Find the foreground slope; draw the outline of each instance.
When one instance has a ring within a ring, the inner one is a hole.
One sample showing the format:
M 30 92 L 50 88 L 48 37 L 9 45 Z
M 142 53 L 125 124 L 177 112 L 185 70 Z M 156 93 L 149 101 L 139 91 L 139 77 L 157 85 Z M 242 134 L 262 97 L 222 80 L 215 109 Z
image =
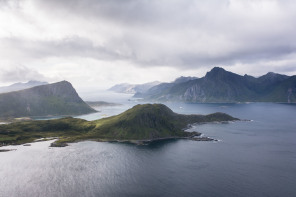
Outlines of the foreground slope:
M 45 85 L 38 86 L 31 88 L 23 90 L 12 92 L 0 94 L 0 117 L 3 118 L 13 117 L 36 116 L 59 115 L 76 115 L 81 114 L 90 113 L 95 111 L 84 102 L 79 96 L 75 90 L 69 82 L 65 81 L 61 81 L 56 83 Z
M 74 118 L 66 118 L 54 120 L 32 121 L 8 124 L 9 125 L 0 125 L 0 144 L 18 144 L 32 141 L 32 140 L 44 137 L 60 137 L 58 143 L 89 139 L 96 140 L 105 140 L 109 141 L 116 140 L 155 140 L 161 138 L 174 138 L 191 136 L 193 134 L 182 130 L 188 126 L 188 124 L 208 122 L 219 121 L 228 121 L 239 120 L 223 113 L 216 113 L 208 115 L 183 115 L 175 113 L 163 104 L 145 104 L 143 105 L 137 105 L 130 109 L 118 115 L 94 121 L 90 121 Z
M 196 102 L 289 102 L 296 102 L 296 76 L 291 76 L 291 77 L 274 73 L 267 73 L 267 74 L 257 78 L 247 75 L 242 76 L 225 70 L 223 68 L 215 67 L 202 78 L 192 80 L 177 84 L 171 83 L 164 83 L 149 89 L 146 93 L 139 95 L 134 95 L 137 97 L 141 97 L 147 100 L 162 101 L 171 101 Z

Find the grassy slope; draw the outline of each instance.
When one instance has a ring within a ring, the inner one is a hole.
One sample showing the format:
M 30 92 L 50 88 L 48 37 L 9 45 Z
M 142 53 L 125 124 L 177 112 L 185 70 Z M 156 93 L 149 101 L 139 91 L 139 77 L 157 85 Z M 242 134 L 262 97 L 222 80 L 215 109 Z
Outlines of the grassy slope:
M 59 142 L 69 142 L 77 140 L 91 139 L 100 140 L 146 140 L 171 137 L 185 137 L 191 134 L 187 133 L 182 130 L 187 127 L 188 124 L 197 123 L 219 121 L 226 121 L 239 120 L 223 113 L 216 113 L 204 116 L 205 115 L 182 115 L 174 113 L 167 106 L 160 104 L 145 104 L 143 105 L 138 105 L 116 116 L 93 121 L 88 121 L 75 118 L 66 118 L 54 120 L 32 121 L 8 124 L 9 125 L 0 125 L 0 144 L 20 144 L 30 142 L 36 139 L 44 137 L 60 137 Z
M 63 81 L 57 83 L 39 86 L 23 90 L 12 92 L 0 94 L 0 118 L 32 116 L 62 115 L 74 115 L 90 113 L 95 111 L 82 100 L 69 82 Z

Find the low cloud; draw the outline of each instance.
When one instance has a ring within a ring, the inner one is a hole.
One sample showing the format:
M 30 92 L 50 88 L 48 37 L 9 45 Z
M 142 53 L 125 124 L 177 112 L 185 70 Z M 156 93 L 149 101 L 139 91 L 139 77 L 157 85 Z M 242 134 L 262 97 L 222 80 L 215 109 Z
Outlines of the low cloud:
M 24 58 L 28 57 L 38 59 L 38 58 L 57 57 L 90 57 L 96 59 L 115 60 L 120 58 L 121 55 L 117 53 L 101 46 L 96 45 L 90 40 L 76 36 L 72 37 L 68 37 L 63 39 L 53 40 L 29 40 L 15 37 L 5 38 L 0 39 L 2 44 L 3 52 L 0 57 L 4 58 L 10 56 L 11 58 L 15 57 Z
M 14 0 L 8 1 L 0 0 L 1 7 L 0 18 L 0 67 L 5 67 L 6 63 L 26 65 L 31 68 L 32 63 L 41 67 L 49 66 L 48 59 L 56 65 L 68 64 L 73 63 L 82 67 L 91 59 L 95 60 L 102 65 L 102 61 L 114 64 L 119 67 L 126 65 L 132 65 L 139 70 L 149 68 L 169 67 L 182 72 L 208 70 L 215 66 L 222 66 L 230 69 L 236 68 L 232 71 L 246 71 L 250 74 L 267 73 L 271 68 L 273 72 L 285 72 L 294 73 L 293 64 L 296 60 L 296 11 L 295 2 L 291 0 L 284 1 L 276 0 L 215 0 L 203 1 L 181 0 L 87 0 L 52 0 L 48 1 L 38 0 Z M 117 65 L 118 61 L 123 63 Z M 57 63 L 51 60 L 56 59 Z M 270 61 L 272 64 L 269 68 Z
M 24 82 L 31 80 L 47 81 L 49 79 L 44 76 L 37 71 L 26 67 L 24 66 L 13 66 L 6 69 L 1 69 L 0 74 L 0 78 L 1 82 L 5 83 Z

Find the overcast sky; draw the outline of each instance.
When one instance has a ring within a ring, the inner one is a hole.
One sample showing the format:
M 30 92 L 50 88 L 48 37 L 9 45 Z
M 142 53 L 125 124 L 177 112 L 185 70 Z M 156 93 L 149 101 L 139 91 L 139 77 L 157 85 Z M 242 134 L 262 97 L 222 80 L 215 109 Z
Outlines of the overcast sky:
M 80 91 L 87 88 L 107 88 L 117 83 L 127 82 L 132 83 L 140 83 L 158 80 L 163 81 L 170 81 L 179 76 L 196 76 L 201 77 L 214 66 L 220 66 L 227 70 L 241 74 L 249 74 L 255 76 L 262 75 L 270 71 L 290 75 L 296 75 L 296 0 L 143 0 L 0 0 L 0 85 L 7 85 L 15 82 L 31 80 L 40 80 L 52 82 L 63 80 L 68 80 Z

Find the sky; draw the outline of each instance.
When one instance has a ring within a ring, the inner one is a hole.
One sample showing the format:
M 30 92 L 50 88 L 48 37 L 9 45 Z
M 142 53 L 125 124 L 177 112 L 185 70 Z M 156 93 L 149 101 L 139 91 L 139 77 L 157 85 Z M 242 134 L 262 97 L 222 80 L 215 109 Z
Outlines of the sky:
M 289 75 L 296 75 L 296 0 L 146 0 L 19 0 L 0 0 L 0 85 L 4 85 L 31 80 L 38 80 L 52 82 L 67 80 L 79 91 L 90 89 L 106 89 L 115 84 L 127 82 L 136 84 L 154 81 L 169 82 L 180 76 L 193 76 L 202 77 L 208 71 L 217 66 L 242 75 L 246 74 L 258 76 L 273 72 Z

